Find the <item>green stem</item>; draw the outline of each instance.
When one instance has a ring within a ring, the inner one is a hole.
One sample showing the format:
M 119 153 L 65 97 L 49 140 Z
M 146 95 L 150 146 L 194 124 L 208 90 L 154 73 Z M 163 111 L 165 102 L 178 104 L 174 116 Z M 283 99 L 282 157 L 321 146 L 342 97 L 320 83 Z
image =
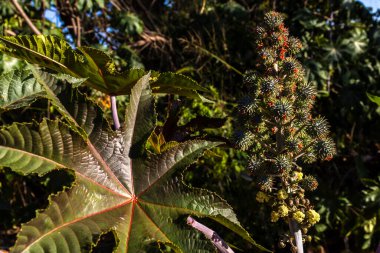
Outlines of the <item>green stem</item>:
M 210 56 L 220 62 L 227 67 L 227 68 L 232 70 L 238 74 L 242 76 L 243 74 L 243 73 L 228 63 L 226 61 L 215 54 L 200 46 L 196 45 L 191 45 L 193 46 L 198 50 L 205 54 Z

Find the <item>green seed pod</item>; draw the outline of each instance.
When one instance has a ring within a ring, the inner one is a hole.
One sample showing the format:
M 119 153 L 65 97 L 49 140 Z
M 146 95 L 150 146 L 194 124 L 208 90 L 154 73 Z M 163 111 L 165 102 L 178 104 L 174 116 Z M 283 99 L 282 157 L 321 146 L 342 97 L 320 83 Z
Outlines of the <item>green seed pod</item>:
M 252 133 L 248 131 L 244 131 L 240 130 L 235 132 L 235 139 L 234 137 L 235 142 L 235 146 L 239 149 L 244 150 L 248 150 L 251 145 L 252 147 L 253 141 L 253 137 L 254 137 Z
M 288 50 L 289 50 L 292 55 L 293 53 L 293 55 L 298 53 L 302 48 L 302 44 L 300 40 L 296 38 L 291 36 L 290 38 L 289 36 L 288 43 Z
M 292 105 L 286 98 L 282 98 L 274 103 L 274 106 L 272 107 L 272 111 L 275 117 L 277 117 L 283 120 L 285 120 L 289 118 L 293 114 L 293 110 Z
M 257 100 L 252 98 L 249 96 L 245 96 L 244 98 L 240 100 L 238 107 L 238 109 L 239 113 L 246 116 L 250 116 L 255 115 L 256 112 L 257 114 L 258 105 L 258 101 Z
M 291 162 L 290 158 L 285 155 L 281 155 L 277 157 L 276 156 L 275 161 L 272 166 L 273 172 L 276 174 L 282 174 L 289 171 L 291 168 Z
M 258 80 L 258 78 L 255 72 L 253 71 L 248 71 L 244 74 L 243 79 L 243 83 L 248 86 L 256 85 Z
M 258 37 L 261 38 L 261 39 L 266 37 L 267 33 L 266 29 L 262 27 L 260 27 L 260 26 L 256 28 L 256 32 Z
M 302 72 L 302 67 L 300 63 L 295 59 L 291 57 L 287 57 L 284 61 L 282 65 L 282 74 L 285 75 L 290 78 L 291 77 L 295 75 L 293 74 L 297 74 Z M 297 80 L 292 80 L 295 81 Z
M 275 95 L 277 94 L 277 90 L 278 80 L 272 77 L 266 77 L 268 78 L 264 78 L 261 83 L 261 87 L 260 89 L 261 93 L 265 96 L 271 95 Z
M 277 58 L 277 53 L 273 49 L 263 48 L 263 49 L 259 51 L 259 55 L 263 62 L 266 66 L 272 66 L 276 60 Z
M 274 181 L 273 177 L 269 176 L 260 176 L 257 181 L 259 186 L 260 190 L 266 192 L 271 192 L 273 188 L 274 182 Z
M 288 138 L 285 142 L 285 146 L 288 151 L 293 153 L 294 152 L 298 152 L 300 147 L 299 143 L 301 143 L 297 140 L 292 138 Z
M 296 93 L 298 97 L 301 101 L 304 100 L 311 100 L 315 99 L 316 94 L 316 90 L 315 90 L 314 86 L 309 83 L 305 83 L 303 84 L 298 86 L 296 92 Z
M 309 121 L 311 117 L 310 112 L 309 114 L 309 110 L 307 110 L 297 109 L 295 113 L 295 118 L 296 116 L 297 121 L 303 124 Z M 296 108 L 300 108 L 299 107 L 295 105 Z
M 313 138 L 322 138 L 326 136 L 329 132 L 329 125 L 327 121 L 323 118 L 322 117 L 318 117 L 311 121 L 308 126 L 307 129 L 308 134 Z
M 310 175 L 306 176 L 305 175 L 304 179 L 303 179 L 301 184 L 304 189 L 308 191 L 312 191 L 316 190 L 318 186 L 318 182 L 315 177 L 314 177 Z
M 307 151 L 301 158 L 301 159 L 304 163 L 309 164 L 314 163 L 317 159 L 317 158 L 314 153 Z
M 279 13 L 273 11 L 268 13 L 264 16 L 264 23 L 268 29 L 272 29 L 276 28 L 282 24 L 284 19 L 283 15 Z
M 330 160 L 336 152 L 335 147 L 335 145 L 332 139 L 330 138 L 325 138 L 327 139 L 322 139 L 318 140 L 314 146 L 315 153 L 317 154 L 318 158 L 325 160 Z
M 258 158 L 253 156 L 250 160 L 248 164 L 247 168 L 253 175 L 257 176 L 263 172 L 264 169 L 265 171 L 265 164 L 263 160 L 259 159 Z

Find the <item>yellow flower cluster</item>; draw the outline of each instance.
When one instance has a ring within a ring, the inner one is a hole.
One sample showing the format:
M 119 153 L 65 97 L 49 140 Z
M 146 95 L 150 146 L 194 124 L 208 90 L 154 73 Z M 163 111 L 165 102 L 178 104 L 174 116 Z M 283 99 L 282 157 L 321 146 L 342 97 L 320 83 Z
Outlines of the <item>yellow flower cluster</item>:
M 260 203 L 268 202 L 269 200 L 269 196 L 263 192 L 261 191 L 259 191 L 256 196 L 256 201 Z
M 320 218 L 320 215 L 314 210 L 308 210 L 306 213 L 307 219 L 310 224 L 313 225 L 318 222 L 319 222 Z
M 289 211 L 287 207 L 288 206 L 282 205 L 278 207 L 278 213 L 280 217 L 286 217 L 288 215 L 288 211 Z
M 280 200 L 284 200 L 288 198 L 288 195 L 285 190 L 281 189 L 282 190 L 279 190 L 277 194 L 277 198 Z
M 299 223 L 302 223 L 303 219 L 304 221 L 305 215 L 305 214 L 300 211 L 296 211 L 292 216 L 294 220 L 295 220 Z
M 274 211 L 272 211 L 271 214 L 271 222 L 277 222 L 279 218 L 280 217 L 278 213 Z
M 301 172 L 294 171 L 296 172 L 293 172 L 294 177 L 296 181 L 301 181 L 303 178 L 303 173 Z

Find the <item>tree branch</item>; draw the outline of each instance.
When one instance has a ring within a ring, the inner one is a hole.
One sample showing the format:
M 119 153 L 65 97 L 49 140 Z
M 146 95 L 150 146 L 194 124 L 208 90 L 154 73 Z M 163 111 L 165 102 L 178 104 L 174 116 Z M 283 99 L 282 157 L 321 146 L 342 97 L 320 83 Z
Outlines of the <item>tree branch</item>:
M 17 0 L 11 0 L 11 2 L 13 5 L 17 10 L 35 34 L 40 35 L 42 34 L 38 29 L 33 23 L 23 10 L 21 6 L 19 4 Z

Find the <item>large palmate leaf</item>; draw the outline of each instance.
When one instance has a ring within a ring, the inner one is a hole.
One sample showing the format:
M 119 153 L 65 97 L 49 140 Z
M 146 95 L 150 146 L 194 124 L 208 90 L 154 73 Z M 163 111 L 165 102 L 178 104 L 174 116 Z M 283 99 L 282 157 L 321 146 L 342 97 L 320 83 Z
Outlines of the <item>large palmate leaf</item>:
M 74 50 L 70 46 L 67 42 L 57 37 L 53 36 L 34 35 L 32 36 L 6 36 L 0 37 L 0 51 L 10 55 L 47 68 L 79 78 L 87 78 L 84 84 L 110 95 L 124 95 L 129 94 L 132 87 L 146 72 L 141 69 L 132 69 L 122 72 L 118 72 L 114 63 L 108 55 L 101 51 L 93 48 L 85 47 L 80 47 Z M 155 93 L 171 93 L 204 100 L 207 101 L 204 97 L 200 96 L 196 91 L 208 91 L 193 80 L 181 74 L 169 73 L 165 73 L 161 75 L 157 73 L 151 85 L 152 89 Z
M 0 166 L 7 166 L 18 172 L 25 174 L 33 173 L 44 174 L 56 168 L 67 168 L 75 172 L 76 180 L 71 188 L 50 198 L 50 204 L 47 209 L 38 213 L 35 219 L 23 225 L 12 252 L 90 252 L 92 244 L 101 234 L 113 230 L 119 242 L 114 252 L 145 252 L 146 246 L 154 242 L 166 243 L 179 252 L 209 252 L 214 250 L 207 240 L 198 238 L 196 232 L 185 225 L 185 216 L 190 215 L 210 218 L 234 231 L 253 244 L 254 242 L 240 225 L 230 206 L 218 196 L 203 189 L 192 189 L 183 184 L 176 172 L 190 164 L 206 150 L 219 144 L 202 140 L 193 140 L 181 143 L 159 154 L 152 154 L 145 149 L 146 141 L 155 126 L 155 118 L 154 103 L 149 86 L 149 75 L 143 76 L 132 89 L 129 106 L 126 111 L 126 121 L 121 130 L 112 131 L 99 108 L 81 94 L 61 85 L 57 90 L 56 80 L 48 74 L 35 71 L 35 76 L 45 90 L 47 96 L 63 115 L 66 123 L 56 120 L 44 120 L 39 125 L 31 124 L 16 124 L 0 129 Z

